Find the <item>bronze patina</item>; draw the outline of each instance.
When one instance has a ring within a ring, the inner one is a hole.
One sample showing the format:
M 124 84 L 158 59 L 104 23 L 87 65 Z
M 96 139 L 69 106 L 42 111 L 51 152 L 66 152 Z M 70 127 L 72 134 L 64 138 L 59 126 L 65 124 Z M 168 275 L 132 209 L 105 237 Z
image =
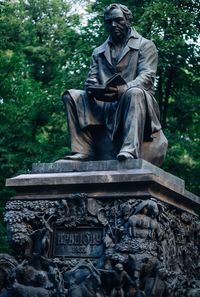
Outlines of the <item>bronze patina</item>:
M 102 159 L 96 152 L 96 148 L 98 142 L 97 138 L 104 138 L 104 134 L 98 132 L 104 129 L 109 140 L 115 149 L 116 153 L 113 157 L 121 161 L 131 158 L 137 158 L 141 157 L 159 166 L 163 161 L 167 146 L 167 141 L 161 130 L 159 118 L 159 108 L 154 96 L 154 84 L 156 76 L 157 64 L 158 59 L 157 50 L 153 42 L 141 36 L 135 29 L 131 28 L 132 14 L 130 10 L 125 6 L 120 4 L 111 4 L 106 9 L 104 15 L 105 27 L 109 35 L 108 39 L 101 45 L 94 50 L 92 57 L 92 61 L 89 73 L 85 83 L 85 90 L 68 90 L 64 93 L 63 99 L 67 115 L 68 127 L 71 138 L 71 148 L 72 154 L 65 159 L 84 161 L 85 160 Z M 105 151 L 110 145 L 103 146 L 102 150 Z M 103 159 L 113 159 L 106 155 Z

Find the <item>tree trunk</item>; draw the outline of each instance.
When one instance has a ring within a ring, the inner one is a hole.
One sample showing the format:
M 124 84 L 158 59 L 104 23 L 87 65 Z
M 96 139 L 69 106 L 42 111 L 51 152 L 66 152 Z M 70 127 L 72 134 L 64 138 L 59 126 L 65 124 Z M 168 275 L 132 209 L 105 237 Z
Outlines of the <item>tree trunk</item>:
M 163 110 L 162 117 L 162 121 L 163 127 L 164 129 L 167 125 L 167 117 L 169 102 L 169 98 L 171 94 L 173 78 L 174 76 L 174 68 L 172 65 L 170 69 L 169 68 L 167 83 L 166 81 L 166 86 L 164 98 Z

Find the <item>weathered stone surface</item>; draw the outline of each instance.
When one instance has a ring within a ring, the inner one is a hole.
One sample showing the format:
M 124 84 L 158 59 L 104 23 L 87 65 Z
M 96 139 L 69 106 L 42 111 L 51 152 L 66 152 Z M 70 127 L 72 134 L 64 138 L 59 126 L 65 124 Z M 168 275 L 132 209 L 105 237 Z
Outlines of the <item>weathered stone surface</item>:
M 54 163 L 49 163 L 33 164 L 31 173 L 54 173 L 75 172 L 79 172 L 110 171 L 133 170 L 140 169 L 148 170 L 154 174 L 169 181 L 179 187 L 184 187 L 184 181 L 176 176 L 170 174 L 146 161 L 142 159 L 130 159 L 122 162 L 116 160 L 100 161 L 91 161 L 83 162 L 64 160 L 59 160 Z
M 153 170 L 153 169 L 158 172 L 164 172 L 163 170 L 142 159 L 131 159 L 120 162 L 116 160 L 94 161 L 85 161 L 85 162 L 65 160 L 59 160 L 53 163 L 37 163 L 32 165 L 32 169 L 31 173 L 45 173 L 66 172 L 72 172 L 95 171 L 107 171 L 114 170 L 116 171 L 124 169 L 149 169 Z M 175 177 L 176 178 L 180 180 L 179 178 Z
M 95 297 L 111 297 L 110 292 L 117 287 L 117 280 L 121 279 L 119 284 L 125 297 L 147 296 L 152 297 L 188 297 L 199 291 L 200 287 L 198 283 L 199 255 L 198 247 L 200 240 L 200 225 L 197 217 L 189 213 L 173 207 L 154 198 L 146 199 L 139 199 L 133 196 L 125 198 L 113 196 L 111 199 L 91 198 L 84 194 L 76 194 L 70 198 L 50 201 L 44 200 L 23 201 L 19 200 L 9 201 L 6 206 L 5 220 L 7 224 L 10 243 L 13 249 L 15 258 L 10 258 L 0 255 L 0 266 L 5 276 L 14 275 L 15 280 L 14 284 L 9 283 L 8 290 L 15 296 L 25 297 L 26 291 L 31 292 L 30 296 L 77 297 L 83 288 L 89 290 L 86 296 Z
M 109 197 L 115 191 L 117 196 L 122 195 L 126 196 L 130 194 L 140 196 L 149 196 L 153 195 L 156 198 L 182 208 L 187 208 L 191 210 L 199 205 L 200 201 L 198 197 L 185 190 L 184 181 L 141 159 L 136 159 L 123 162 L 114 161 L 79 162 L 65 161 L 61 160 L 57 162 L 48 164 L 34 164 L 32 173 L 20 175 L 16 177 L 7 180 L 6 185 L 15 189 L 17 194 L 18 199 L 34 199 L 38 198 L 42 199 L 49 198 L 53 199 L 65 196 L 78 191 L 86 193 L 92 197 L 96 197 L 100 196 Z

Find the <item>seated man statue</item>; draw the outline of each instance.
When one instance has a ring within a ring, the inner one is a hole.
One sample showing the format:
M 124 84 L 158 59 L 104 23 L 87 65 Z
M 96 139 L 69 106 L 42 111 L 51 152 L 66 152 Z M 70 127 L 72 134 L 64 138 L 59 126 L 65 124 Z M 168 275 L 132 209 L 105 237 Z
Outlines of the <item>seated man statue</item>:
M 100 46 L 95 49 L 92 56 L 92 61 L 88 77 L 85 83 L 85 91 L 69 90 L 64 93 L 63 99 L 67 115 L 68 128 L 71 138 L 71 155 L 65 157 L 66 159 L 83 161 L 97 159 L 95 151 L 95 130 L 97 139 L 99 127 L 105 129 L 112 143 L 117 143 L 119 147 L 116 156 L 119 161 L 131 158 L 136 158 L 143 157 L 145 160 L 145 154 L 142 150 L 142 146 L 145 141 L 152 142 L 155 134 L 165 138 L 161 141 L 162 151 L 162 157 L 166 153 L 167 141 L 163 134 L 161 136 L 161 127 L 159 119 L 159 108 L 154 96 L 154 81 L 156 76 L 157 64 L 157 51 L 153 42 L 144 38 L 130 27 L 132 19 L 132 13 L 126 6 L 119 4 L 111 4 L 105 10 L 104 17 L 106 30 L 108 31 L 109 35 L 108 39 Z M 153 153 L 156 157 L 157 153 L 154 149 Z

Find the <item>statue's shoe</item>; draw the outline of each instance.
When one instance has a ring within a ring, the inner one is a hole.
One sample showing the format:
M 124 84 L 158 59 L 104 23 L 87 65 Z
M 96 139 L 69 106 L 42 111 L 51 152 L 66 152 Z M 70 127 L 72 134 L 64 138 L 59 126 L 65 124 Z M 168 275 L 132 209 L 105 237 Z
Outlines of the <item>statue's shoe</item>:
M 135 159 L 135 156 L 128 152 L 121 152 L 117 155 L 117 159 L 120 161 L 124 161 L 128 159 Z
M 93 156 L 81 153 L 75 153 L 77 154 L 65 156 L 64 158 L 65 160 L 78 161 L 90 161 L 94 160 L 94 157 Z

